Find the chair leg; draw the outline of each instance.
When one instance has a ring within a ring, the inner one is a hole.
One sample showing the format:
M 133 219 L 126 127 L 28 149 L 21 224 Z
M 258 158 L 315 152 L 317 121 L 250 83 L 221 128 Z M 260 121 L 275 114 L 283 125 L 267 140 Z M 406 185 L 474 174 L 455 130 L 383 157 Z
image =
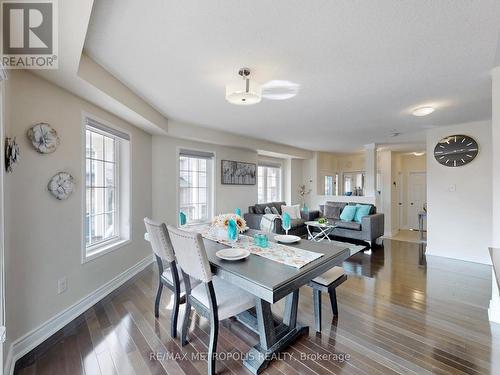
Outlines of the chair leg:
M 314 315 L 316 332 L 321 332 L 322 317 L 321 314 L 321 291 L 317 289 L 313 289 L 313 297 Z
M 189 300 L 189 298 L 186 298 L 185 312 L 183 322 L 181 334 L 181 345 L 184 346 L 187 344 L 187 332 L 190 324 L 191 318 L 191 304 Z
M 163 286 L 162 282 L 160 281 L 158 286 L 156 298 L 155 303 L 155 317 L 158 318 L 159 316 L 159 308 L 161 297 Z
M 334 316 L 338 316 L 338 308 L 337 303 L 336 292 L 335 288 L 333 288 L 329 290 L 329 293 L 332 310 Z
M 180 296 L 178 291 L 176 291 L 173 296 L 174 298 L 173 308 L 171 316 L 171 337 L 176 339 L 177 335 L 177 326 L 179 310 L 180 302 Z
M 208 375 L 216 375 L 216 354 L 218 335 L 218 320 L 211 319 L 210 326 L 210 341 L 208 355 Z

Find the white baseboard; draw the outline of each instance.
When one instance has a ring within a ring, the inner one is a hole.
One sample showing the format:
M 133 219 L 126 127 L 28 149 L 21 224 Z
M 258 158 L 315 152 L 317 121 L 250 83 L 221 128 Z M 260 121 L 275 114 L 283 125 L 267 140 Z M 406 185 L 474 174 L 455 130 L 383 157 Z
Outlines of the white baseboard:
M 35 348 L 44 341 L 55 333 L 87 310 L 134 276 L 143 270 L 155 260 L 152 255 L 145 258 L 130 268 L 126 270 L 79 301 L 53 317 L 33 330 L 16 340 L 11 344 L 5 361 L 4 372 L 5 375 L 12 375 L 14 370 L 16 361 Z

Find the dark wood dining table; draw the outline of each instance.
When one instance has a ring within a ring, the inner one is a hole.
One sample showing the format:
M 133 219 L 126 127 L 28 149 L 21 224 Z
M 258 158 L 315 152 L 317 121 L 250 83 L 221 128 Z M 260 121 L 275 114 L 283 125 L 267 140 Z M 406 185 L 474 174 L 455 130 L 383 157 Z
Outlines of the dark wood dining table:
M 347 247 L 338 246 L 328 242 L 320 243 L 302 239 L 297 243 L 287 245 L 322 254 L 324 255 L 299 269 L 256 255 L 251 254 L 248 258 L 238 261 L 226 261 L 217 257 L 216 252 L 229 246 L 208 239 L 204 239 L 206 249 L 213 273 L 227 281 L 254 295 L 256 302 L 255 311 L 248 311 L 236 317 L 241 322 L 260 336 L 260 342 L 244 355 L 244 365 L 253 373 L 258 374 L 264 370 L 272 359 L 300 336 L 308 333 L 308 327 L 299 325 L 297 321 L 297 316 L 299 296 L 299 288 L 307 284 L 313 279 L 335 266 L 341 265 L 350 255 L 350 251 Z M 285 297 L 285 305 L 284 316 L 279 320 L 272 314 L 271 305 Z M 251 237 L 262 231 L 249 230 L 244 234 Z M 274 241 L 274 234 L 268 234 L 269 241 Z

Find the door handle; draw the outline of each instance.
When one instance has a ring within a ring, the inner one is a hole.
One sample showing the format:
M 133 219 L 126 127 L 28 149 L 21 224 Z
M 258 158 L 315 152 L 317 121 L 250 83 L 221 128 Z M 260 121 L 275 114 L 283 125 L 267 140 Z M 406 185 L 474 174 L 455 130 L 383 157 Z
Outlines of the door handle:
M 397 204 L 400 206 L 403 204 L 400 202 Z
M 413 202 L 409 204 L 411 204 L 413 207 L 414 203 Z

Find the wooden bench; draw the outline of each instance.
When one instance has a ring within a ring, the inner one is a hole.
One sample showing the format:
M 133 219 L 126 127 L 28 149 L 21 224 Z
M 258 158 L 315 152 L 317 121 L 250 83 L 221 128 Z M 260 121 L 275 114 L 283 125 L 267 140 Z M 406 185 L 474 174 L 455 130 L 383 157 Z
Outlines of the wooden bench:
M 321 293 L 326 292 L 329 294 L 332 311 L 334 316 L 338 316 L 338 310 L 336 294 L 336 287 L 348 279 L 343 268 L 336 266 L 331 269 L 320 276 L 314 279 L 308 284 L 313 290 L 313 300 L 315 323 L 316 332 L 321 332 Z

